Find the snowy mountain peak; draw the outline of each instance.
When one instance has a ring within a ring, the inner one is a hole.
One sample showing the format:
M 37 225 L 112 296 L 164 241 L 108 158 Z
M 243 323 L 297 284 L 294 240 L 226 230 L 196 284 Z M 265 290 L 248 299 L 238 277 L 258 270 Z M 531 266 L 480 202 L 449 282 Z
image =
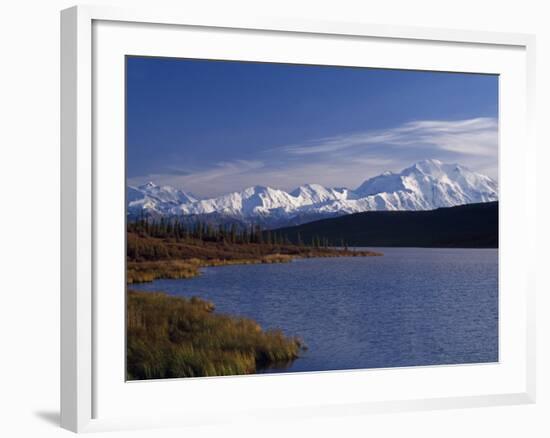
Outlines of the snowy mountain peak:
M 437 160 L 431 159 L 420 161 L 398 173 L 393 174 L 383 174 L 365 181 L 355 192 L 360 196 L 374 196 L 383 197 L 392 202 L 386 203 L 388 209 L 422 210 L 480 202 L 494 201 L 498 199 L 497 184 L 487 176 L 475 173 L 463 166 L 456 164 L 447 164 Z
M 127 192 L 127 200 L 129 213 L 134 213 L 143 211 L 150 213 L 161 215 L 171 214 L 171 209 L 181 204 L 192 203 L 197 201 L 197 199 L 186 193 L 171 186 L 165 185 L 161 187 L 152 182 L 147 183 L 136 187 L 129 186 Z
M 267 224 L 295 223 L 305 217 L 310 220 L 337 215 L 374 210 L 426 210 L 472 203 L 494 201 L 498 200 L 498 184 L 487 176 L 476 173 L 458 164 L 447 164 L 435 159 L 421 160 L 397 173 L 388 171 L 367 180 L 354 190 L 343 188 L 328 188 L 318 184 L 305 184 L 290 192 L 262 185 L 251 186 L 239 192 L 232 192 L 221 196 L 199 200 L 182 191 L 169 186 L 160 187 L 151 182 L 138 187 L 129 187 L 127 193 L 129 214 L 138 215 L 143 211 L 155 215 L 216 215 L 246 222 L 261 220 Z
M 294 191 L 313 193 L 321 194 L 325 194 L 329 193 L 334 189 L 330 189 L 323 186 L 322 185 L 313 183 L 314 184 L 306 184 L 299 187 Z
M 256 185 L 255 186 L 251 186 L 244 189 L 241 193 L 247 196 L 259 195 L 263 193 L 269 192 L 276 189 L 269 188 L 271 187 Z
M 138 188 L 142 190 L 149 190 L 157 187 L 157 186 L 154 182 L 150 181 L 138 187 Z
M 444 167 L 446 166 L 441 161 L 433 159 L 430 159 L 417 162 L 408 168 L 403 170 L 401 173 L 419 172 L 429 176 L 438 177 L 445 173 Z
M 440 167 L 444 164 L 440 160 L 434 159 L 424 159 L 426 160 L 421 160 L 415 163 L 416 166 L 423 167 Z

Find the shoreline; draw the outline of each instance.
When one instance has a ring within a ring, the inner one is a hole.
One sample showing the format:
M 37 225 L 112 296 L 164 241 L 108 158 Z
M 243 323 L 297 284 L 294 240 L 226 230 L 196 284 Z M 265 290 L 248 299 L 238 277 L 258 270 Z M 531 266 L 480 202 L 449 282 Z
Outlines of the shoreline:
M 307 347 L 299 337 L 285 335 L 281 329 L 264 330 L 255 320 L 238 315 L 219 314 L 215 312 L 215 303 L 194 296 L 180 297 L 161 291 L 155 292 L 132 290 L 130 285 L 164 279 L 189 279 L 201 275 L 201 268 L 232 265 L 289 263 L 296 259 L 319 258 L 383 256 L 380 252 L 291 245 L 275 245 L 259 243 L 236 243 L 161 239 L 129 234 L 127 249 L 126 280 L 126 300 L 127 312 L 126 331 L 128 343 L 127 358 L 127 376 L 129 380 L 155 379 L 160 378 L 255 374 L 267 369 L 294 362 Z M 187 258 L 175 258 L 176 255 L 187 255 Z M 132 260 L 130 254 L 140 256 Z
M 149 282 L 160 279 L 186 279 L 200 276 L 200 268 L 233 265 L 288 263 L 296 259 L 313 258 L 364 257 L 383 256 L 383 253 L 369 250 L 358 250 L 346 248 L 311 247 L 292 245 L 244 244 L 213 243 L 202 241 L 168 241 L 159 239 L 131 236 L 127 243 L 135 247 L 127 252 L 132 253 L 134 257 L 128 257 L 126 268 L 126 281 L 128 285 L 139 283 Z M 148 245 L 154 249 L 153 255 L 140 260 L 135 255 L 141 249 Z M 155 256 L 162 252 L 162 257 Z
M 146 292 L 129 290 L 127 294 L 127 318 L 126 322 L 127 344 L 127 380 L 133 380 L 254 374 L 281 364 L 289 364 L 300 357 L 300 352 L 307 348 L 299 337 L 286 335 L 280 330 L 264 330 L 255 320 L 248 318 L 216 313 L 214 303 L 197 297 L 176 297 L 163 292 Z

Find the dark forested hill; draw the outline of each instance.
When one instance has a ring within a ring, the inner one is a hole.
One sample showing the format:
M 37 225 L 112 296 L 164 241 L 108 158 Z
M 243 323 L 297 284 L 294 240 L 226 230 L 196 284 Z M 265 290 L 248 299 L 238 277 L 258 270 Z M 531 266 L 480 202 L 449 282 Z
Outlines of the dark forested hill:
M 286 237 L 293 242 L 326 242 L 330 245 L 369 246 L 437 247 L 498 248 L 498 202 L 489 202 L 425 211 L 380 211 L 352 214 L 308 223 L 293 227 L 281 228 L 272 232 Z

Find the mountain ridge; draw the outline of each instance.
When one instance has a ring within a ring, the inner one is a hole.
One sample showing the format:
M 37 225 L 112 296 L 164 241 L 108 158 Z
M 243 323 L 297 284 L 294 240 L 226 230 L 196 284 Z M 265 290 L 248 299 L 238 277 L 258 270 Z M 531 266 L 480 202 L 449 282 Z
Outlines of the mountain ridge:
M 323 219 L 291 227 L 281 228 L 265 232 L 275 234 L 293 243 L 324 241 L 330 246 L 383 247 L 420 247 L 443 248 L 498 248 L 498 201 L 493 202 L 479 203 L 450 207 L 442 207 L 434 210 L 422 211 L 374 211 L 357 213 L 330 219 Z
M 181 190 L 168 186 L 158 186 L 152 182 L 136 187 L 129 186 L 127 196 L 129 216 L 136 217 L 143 214 L 155 217 L 180 216 L 202 218 L 214 215 L 219 218 L 226 217 L 246 223 L 261 223 L 268 227 L 284 226 L 286 220 L 288 224 L 300 217 L 321 218 L 368 211 L 424 210 L 498 200 L 498 184 L 489 177 L 472 171 L 458 164 L 447 164 L 437 160 L 422 160 L 397 173 L 386 172 L 366 180 L 354 190 L 345 187 L 328 188 L 318 184 L 304 184 L 289 192 L 267 186 L 257 185 L 216 197 L 204 199 L 198 199 Z

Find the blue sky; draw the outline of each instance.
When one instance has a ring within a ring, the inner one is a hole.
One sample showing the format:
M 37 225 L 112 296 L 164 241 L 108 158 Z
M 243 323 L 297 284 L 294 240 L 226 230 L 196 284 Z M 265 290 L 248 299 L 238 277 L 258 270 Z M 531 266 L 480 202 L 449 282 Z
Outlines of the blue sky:
M 137 185 L 151 180 L 159 184 L 169 184 L 202 197 L 213 196 L 254 185 L 265 185 L 288 190 L 305 183 L 317 183 L 332 187 L 356 187 L 367 178 L 388 170 L 398 171 L 418 160 L 430 158 L 461 164 L 497 179 L 498 133 L 498 76 L 357 68 L 137 57 L 128 57 L 127 62 L 127 172 L 129 185 Z

